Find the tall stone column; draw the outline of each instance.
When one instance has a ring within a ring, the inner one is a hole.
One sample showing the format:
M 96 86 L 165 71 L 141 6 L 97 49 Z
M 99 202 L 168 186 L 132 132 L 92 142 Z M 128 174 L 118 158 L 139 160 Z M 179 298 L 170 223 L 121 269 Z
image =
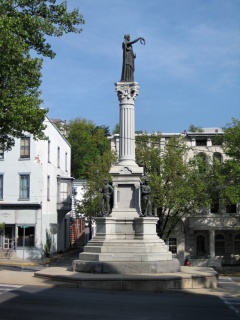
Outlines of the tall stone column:
M 215 230 L 209 230 L 209 240 L 210 254 L 210 258 L 208 259 L 207 266 L 215 268 L 217 268 L 221 267 L 222 262 L 221 259 L 216 259 L 215 250 Z
M 119 165 L 135 165 L 135 119 L 134 102 L 138 93 L 139 86 L 137 82 L 117 82 L 115 84 L 118 97 L 120 104 L 120 117 L 119 121 L 120 127 L 119 155 Z
M 120 106 L 119 117 L 120 130 L 119 149 L 119 156 L 118 163 L 110 169 L 110 173 L 112 176 L 112 182 L 115 189 L 115 194 L 114 205 L 112 211 L 112 218 L 131 219 L 138 218 L 141 213 L 140 202 L 140 192 L 141 179 L 143 175 L 143 168 L 137 165 L 135 159 L 135 117 L 134 104 L 139 88 L 137 82 L 116 82 L 115 86 L 119 101 Z

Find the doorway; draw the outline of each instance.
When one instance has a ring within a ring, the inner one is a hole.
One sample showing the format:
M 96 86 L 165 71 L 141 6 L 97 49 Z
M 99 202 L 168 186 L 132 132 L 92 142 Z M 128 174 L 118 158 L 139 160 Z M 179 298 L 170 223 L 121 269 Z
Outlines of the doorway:
M 14 244 L 14 226 L 8 225 L 6 225 L 4 230 L 3 237 L 3 249 L 9 249 L 13 248 Z
M 205 247 L 205 237 L 202 235 L 198 235 L 196 239 L 196 254 L 198 258 L 202 258 L 205 257 L 206 252 Z

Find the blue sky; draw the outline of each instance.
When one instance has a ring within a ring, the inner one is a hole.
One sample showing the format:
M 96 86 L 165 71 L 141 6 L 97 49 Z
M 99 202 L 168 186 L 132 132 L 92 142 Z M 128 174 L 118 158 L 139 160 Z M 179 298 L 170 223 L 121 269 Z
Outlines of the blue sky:
M 145 46 L 138 42 L 132 47 L 137 56 L 135 63 L 135 80 L 140 85 L 139 94 L 135 103 L 135 129 L 150 132 L 181 132 L 188 129 L 191 124 L 202 127 L 224 127 L 233 117 L 240 118 L 240 0 L 71 0 L 67 0 L 69 9 L 78 7 L 86 22 L 81 34 L 68 34 L 60 38 L 50 38 L 52 48 L 57 54 L 54 60 L 44 59 L 42 85 L 41 89 L 45 107 L 49 108 L 49 116 L 67 121 L 79 117 L 91 120 L 97 125 L 107 125 L 111 131 L 119 120 L 119 106 L 114 83 L 120 80 L 122 64 L 122 43 L 124 34 L 129 33 L 132 39 L 142 36 L 147 41 Z

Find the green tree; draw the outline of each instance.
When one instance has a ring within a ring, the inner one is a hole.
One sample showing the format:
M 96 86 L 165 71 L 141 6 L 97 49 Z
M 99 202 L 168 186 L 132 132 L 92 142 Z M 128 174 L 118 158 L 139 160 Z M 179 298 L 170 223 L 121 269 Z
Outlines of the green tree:
M 223 149 L 225 153 L 228 157 L 219 167 L 219 173 L 222 177 L 222 182 L 219 187 L 220 191 L 219 196 L 226 205 L 235 204 L 240 202 L 240 120 L 233 118 L 231 123 L 227 124 L 224 130 L 223 139 Z
M 153 205 L 158 212 L 159 220 L 159 227 L 158 232 L 160 237 L 166 240 L 179 222 L 189 215 L 196 213 L 204 207 L 209 205 L 210 201 L 208 192 L 207 173 L 199 169 L 199 159 L 195 158 L 187 161 L 187 157 L 188 149 L 182 136 L 173 136 L 166 144 L 164 148 L 159 150 L 161 135 L 143 135 L 136 138 L 136 158 L 139 165 L 144 167 L 145 174 L 149 177 L 152 191 L 151 198 Z
M 40 92 L 42 59 L 36 57 L 32 58 L 29 52 L 34 52 L 43 56 L 53 58 L 55 54 L 46 40 L 48 36 L 55 36 L 59 37 L 68 32 L 81 32 L 76 26 L 84 22 L 82 17 L 76 8 L 71 12 L 67 12 L 67 5 L 66 1 L 56 6 L 56 0 L 2 0 L 0 4 L 0 108 L 0 141 L 1 147 L 5 150 L 10 150 L 14 143 L 14 138 L 20 138 L 26 131 L 33 134 L 34 138 L 44 139 L 43 129 L 44 131 L 43 121 L 47 111 L 39 108 L 42 102 L 40 98 Z
M 91 169 L 94 163 L 104 155 L 110 151 L 110 144 L 107 138 L 108 132 L 108 128 L 105 126 L 96 126 L 93 122 L 83 118 L 77 118 L 70 121 L 66 127 L 67 134 L 67 138 L 71 145 L 72 153 L 72 158 L 71 162 L 72 166 L 72 175 L 77 179 L 87 179 L 91 178 Z
M 204 132 L 204 131 L 201 127 L 197 126 L 194 126 L 192 123 L 189 127 L 188 131 L 191 132 Z
M 81 205 L 79 205 L 78 210 L 79 212 L 83 213 L 88 216 L 95 216 L 100 213 L 101 209 L 102 194 L 101 192 L 103 185 L 104 179 L 107 178 L 111 181 L 111 177 L 109 171 L 112 165 L 116 162 L 117 158 L 116 154 L 114 154 L 110 149 L 106 151 L 102 156 L 98 155 L 91 164 L 88 169 L 88 180 L 85 186 L 85 191 Z
M 223 138 L 223 148 L 226 154 L 234 160 L 240 162 L 240 120 L 236 119 L 237 118 L 232 118 L 232 122 L 228 124 L 227 124 L 225 128 L 223 128 L 224 133 Z
M 119 123 L 116 123 L 113 130 L 112 131 L 113 136 L 115 134 L 119 134 L 120 132 L 120 127 Z
M 70 121 L 66 128 L 68 141 L 70 142 L 72 150 L 72 175 L 78 179 L 86 179 L 85 191 L 82 202 L 78 206 L 78 211 L 85 214 L 87 216 L 94 216 L 100 212 L 100 207 L 102 196 L 101 191 L 104 179 L 105 178 L 111 179 L 109 172 L 111 166 L 117 159 L 117 155 L 110 150 L 110 143 L 107 137 L 109 134 L 109 129 L 105 126 L 97 126 L 91 121 L 81 118 L 77 118 Z

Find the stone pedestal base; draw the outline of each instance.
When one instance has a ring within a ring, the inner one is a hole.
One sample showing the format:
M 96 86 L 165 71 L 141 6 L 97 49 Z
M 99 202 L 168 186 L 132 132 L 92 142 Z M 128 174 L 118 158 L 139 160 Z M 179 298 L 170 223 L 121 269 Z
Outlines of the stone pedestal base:
M 150 274 L 169 273 L 180 272 L 180 265 L 178 259 L 173 259 L 170 261 L 144 262 L 97 262 L 77 260 L 73 261 L 73 271 L 89 273 L 100 274 Z
M 133 274 L 146 273 L 176 272 L 180 270 L 180 263 L 176 260 L 172 259 L 172 254 L 169 250 L 168 246 L 156 235 L 156 227 L 157 217 L 150 217 L 130 219 L 116 219 L 109 217 L 102 218 L 97 218 L 97 232 L 95 237 L 85 246 L 84 251 L 79 256 L 79 260 L 73 261 L 73 267 L 75 271 L 97 273 L 129 273 Z
M 129 163 L 124 165 L 119 163 L 111 168 L 110 173 L 112 176 L 112 183 L 114 188 L 113 203 L 112 213 L 111 216 L 116 219 L 120 218 L 133 219 L 138 217 L 141 213 L 140 203 L 141 199 L 140 188 L 141 182 L 141 178 L 143 174 L 143 168 L 139 167 L 135 164 L 130 161 L 123 161 Z

